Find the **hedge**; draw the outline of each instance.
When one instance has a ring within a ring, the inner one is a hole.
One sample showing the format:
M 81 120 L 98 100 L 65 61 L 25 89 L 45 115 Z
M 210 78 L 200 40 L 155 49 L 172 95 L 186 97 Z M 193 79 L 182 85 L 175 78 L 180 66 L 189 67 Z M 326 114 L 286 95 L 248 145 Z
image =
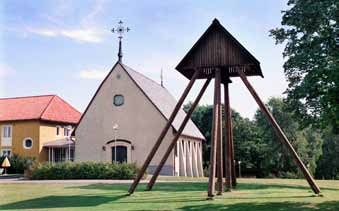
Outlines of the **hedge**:
M 23 174 L 25 170 L 26 170 L 35 162 L 35 158 L 33 157 L 23 157 L 16 155 L 12 155 L 14 156 L 8 157 L 8 158 L 11 165 L 7 170 L 7 173 L 10 174 Z M 0 157 L 0 166 L 5 158 L 6 157 Z M 2 168 L 1 166 L 0 168 Z
M 52 179 L 50 180 L 57 179 L 130 179 L 134 178 L 138 170 L 136 164 L 132 163 L 111 163 L 89 162 L 64 162 L 62 163 L 57 163 L 53 164 L 47 163 L 43 163 L 32 166 L 27 176 L 31 179 L 35 180 Z

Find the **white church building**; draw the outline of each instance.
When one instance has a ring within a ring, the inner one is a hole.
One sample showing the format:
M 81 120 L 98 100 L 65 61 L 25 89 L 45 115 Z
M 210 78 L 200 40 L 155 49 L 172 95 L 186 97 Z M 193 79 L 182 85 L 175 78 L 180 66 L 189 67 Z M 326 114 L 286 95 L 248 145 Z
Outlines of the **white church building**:
M 127 162 L 135 162 L 138 166 L 142 165 L 170 116 L 176 104 L 175 98 L 170 94 L 168 90 L 161 85 L 118 61 L 102 82 L 88 105 L 80 120 L 78 125 L 75 130 L 76 143 L 75 148 L 75 161 Z M 162 175 L 201 177 L 203 176 L 202 154 L 202 145 L 206 140 L 194 123 L 190 120 L 187 124 L 175 148 L 169 157 L 161 172 Z M 179 127 L 185 116 L 185 112 L 180 110 L 169 131 L 166 135 L 161 146 L 152 161 L 148 169 L 148 173 L 152 174 L 169 144 L 176 134 Z

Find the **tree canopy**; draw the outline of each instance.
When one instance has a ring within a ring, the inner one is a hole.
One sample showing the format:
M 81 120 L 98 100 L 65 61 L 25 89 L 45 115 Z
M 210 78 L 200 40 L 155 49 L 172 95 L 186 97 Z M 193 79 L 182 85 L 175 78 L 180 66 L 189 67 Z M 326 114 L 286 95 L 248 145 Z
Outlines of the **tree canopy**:
M 235 160 L 241 162 L 243 173 L 249 176 L 266 177 L 270 176 L 277 177 L 300 177 L 301 175 L 298 171 L 296 166 L 289 152 L 286 148 L 280 141 L 276 135 L 274 130 L 266 119 L 265 115 L 258 109 L 253 120 L 242 117 L 239 113 L 232 109 L 232 117 L 233 135 L 235 155 Z M 267 102 L 267 106 L 282 128 L 304 162 L 311 172 L 314 173 L 322 151 L 322 138 L 318 130 L 309 128 L 300 129 L 298 122 L 292 114 L 287 108 L 286 103 L 280 98 L 272 98 Z M 203 146 L 203 157 L 205 169 L 208 166 L 211 141 L 211 137 L 213 106 L 208 105 L 198 106 L 193 113 L 192 119 L 206 138 L 206 142 Z M 190 103 L 184 106 L 184 110 L 188 110 L 191 105 Z M 328 157 L 323 156 L 324 163 Z M 224 129 L 224 120 L 222 123 Z M 225 141 L 225 136 L 222 140 Z M 323 175 L 321 172 L 319 175 Z
M 339 132 L 339 46 L 338 38 L 339 28 L 339 0 L 321 0 L 317 1 L 311 0 L 288 0 L 289 9 L 283 12 L 281 27 L 271 30 L 271 36 L 273 36 L 277 44 L 285 44 L 283 55 L 286 59 L 284 66 L 284 71 L 288 82 L 287 99 L 290 108 L 298 118 L 304 127 L 311 125 L 318 125 L 325 128 L 331 125 L 335 131 Z

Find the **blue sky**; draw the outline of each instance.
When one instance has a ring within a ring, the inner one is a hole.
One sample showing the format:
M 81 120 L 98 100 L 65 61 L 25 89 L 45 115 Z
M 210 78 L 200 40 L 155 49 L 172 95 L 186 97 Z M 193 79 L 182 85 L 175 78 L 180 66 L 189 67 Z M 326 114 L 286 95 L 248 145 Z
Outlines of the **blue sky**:
M 264 101 L 273 96 L 281 96 L 287 86 L 282 67 L 283 61 L 282 54 L 283 46 L 276 46 L 273 39 L 269 35 L 269 30 L 280 25 L 281 17 L 281 11 L 287 8 L 286 4 L 287 0 L 257 0 L 199 1 L 195 0 L 167 1 L 117 0 L 113 1 L 105 0 L 84 0 L 68 1 L 64 0 L 46 1 L 31 1 L 5 0 L 0 2 L 0 97 L 8 97 L 51 94 L 56 94 L 63 98 L 81 111 L 85 109 L 101 81 L 117 60 L 118 39 L 116 35 L 111 33 L 110 29 L 117 26 L 117 22 L 121 19 L 132 29 L 125 36 L 123 42 L 124 63 L 160 83 L 160 70 L 163 69 L 165 86 L 177 99 L 189 81 L 175 71 L 175 67 L 181 59 L 211 23 L 214 18 L 218 18 L 228 31 L 232 34 L 260 61 L 265 78 L 253 77 L 250 80 Z M 252 118 L 257 107 L 254 101 L 239 79 L 234 79 L 230 88 L 231 94 L 231 106 L 248 118 Z M 213 100 L 213 86 L 210 86 L 202 100 L 201 104 L 211 104 Z M 193 100 L 202 84 L 200 81 L 193 89 L 187 100 Z

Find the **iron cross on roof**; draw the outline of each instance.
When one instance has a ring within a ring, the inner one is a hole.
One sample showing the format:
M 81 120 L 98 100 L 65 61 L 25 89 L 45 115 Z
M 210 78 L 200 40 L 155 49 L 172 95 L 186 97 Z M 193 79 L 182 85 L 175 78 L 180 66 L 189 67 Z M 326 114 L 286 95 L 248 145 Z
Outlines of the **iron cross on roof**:
M 121 41 L 123 37 L 123 35 L 124 33 L 130 31 L 130 28 L 128 27 L 123 26 L 123 21 L 120 20 L 118 23 L 118 26 L 116 28 L 112 28 L 112 33 L 117 33 L 118 35 L 119 40 L 119 44 L 118 61 L 121 62 L 122 60 L 122 55 L 123 57 L 122 50 L 122 46 Z

